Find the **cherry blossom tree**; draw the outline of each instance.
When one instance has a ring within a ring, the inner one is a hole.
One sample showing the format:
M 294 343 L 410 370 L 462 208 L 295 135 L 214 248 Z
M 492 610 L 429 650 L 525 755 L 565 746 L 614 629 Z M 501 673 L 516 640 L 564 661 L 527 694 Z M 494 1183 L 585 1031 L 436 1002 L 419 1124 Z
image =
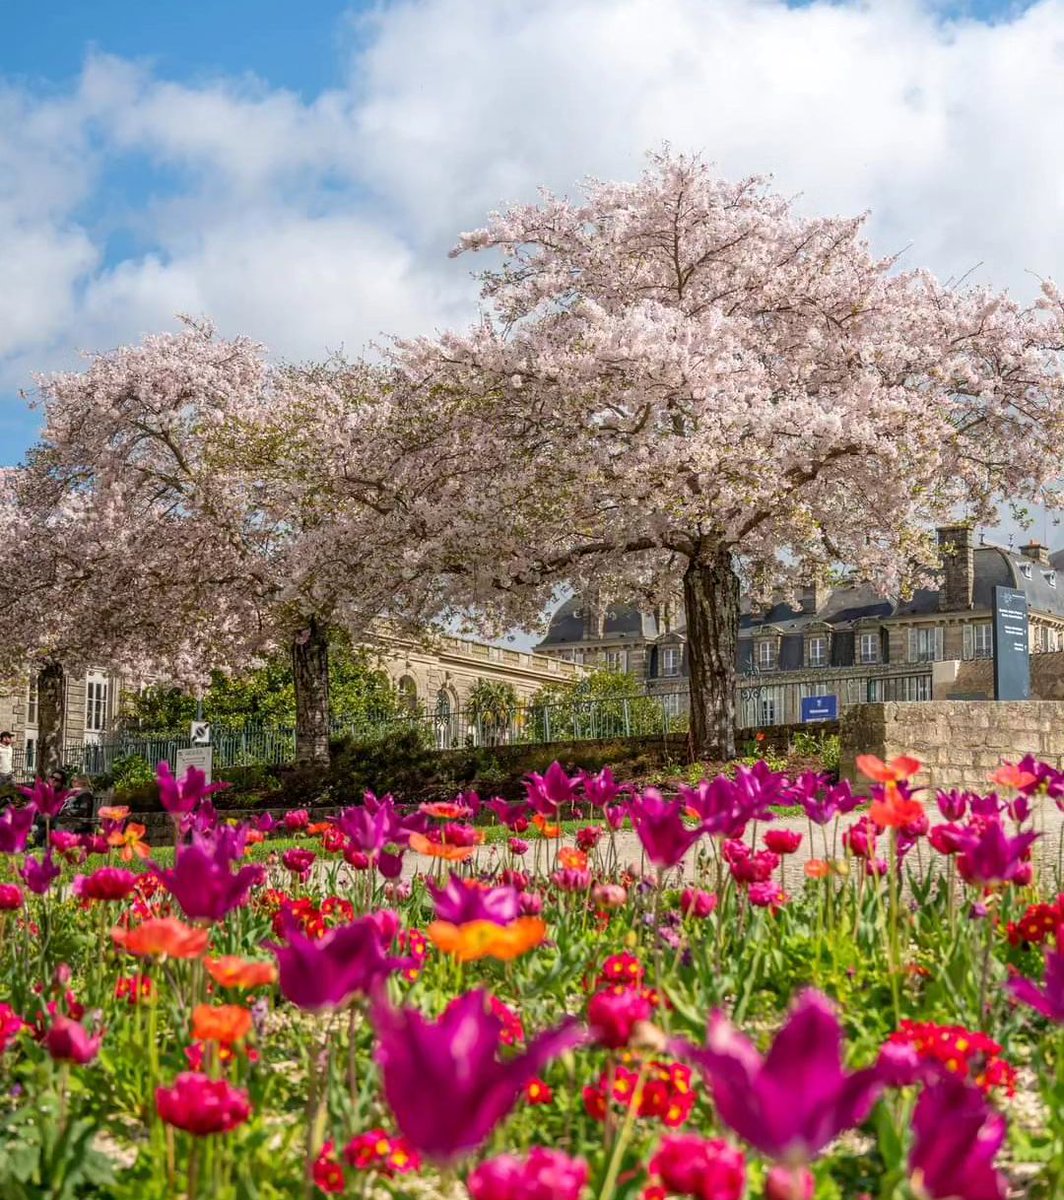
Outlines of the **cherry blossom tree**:
M 443 535 L 450 506 L 440 501 L 470 471 L 464 447 L 426 434 L 400 374 L 338 359 L 308 366 L 269 366 L 263 348 L 243 338 L 222 340 L 209 325 L 187 324 L 184 330 L 94 357 L 86 370 L 41 380 L 45 428 L 25 468 L 12 474 L 0 543 L 0 615 L 6 618 L 8 669 L 23 659 L 39 665 L 45 766 L 58 752 L 63 669 L 100 661 L 135 676 L 156 675 L 178 683 L 203 685 L 213 670 L 239 671 L 282 646 L 290 649 L 295 687 L 297 761 L 324 764 L 330 752 L 328 634 L 336 627 L 363 638 L 382 617 L 407 629 L 450 614 L 445 574 L 433 568 L 455 543 Z
M 659 598 L 682 591 L 687 623 L 693 745 L 697 753 L 734 753 L 734 700 L 740 585 L 760 601 L 842 564 L 891 593 L 905 593 L 939 565 L 931 527 L 950 518 L 992 523 L 997 501 L 1051 494 L 1059 477 L 1064 411 L 1060 353 L 1064 340 L 1064 305 L 1048 282 L 1030 307 L 987 288 L 956 288 L 870 252 L 859 219 L 809 218 L 759 178 L 727 183 L 698 159 L 657 154 L 638 183 L 589 183 L 582 203 L 545 194 L 540 202 L 492 214 L 486 227 L 462 237 L 457 251 L 495 251 L 502 263 L 481 276 L 487 314 L 473 329 L 400 345 L 398 358 L 437 438 L 449 421 L 477 457 L 484 437 L 492 503 L 474 487 L 453 500 L 453 520 L 469 532 L 468 561 L 482 563 L 471 599 L 527 617 L 561 584 Z

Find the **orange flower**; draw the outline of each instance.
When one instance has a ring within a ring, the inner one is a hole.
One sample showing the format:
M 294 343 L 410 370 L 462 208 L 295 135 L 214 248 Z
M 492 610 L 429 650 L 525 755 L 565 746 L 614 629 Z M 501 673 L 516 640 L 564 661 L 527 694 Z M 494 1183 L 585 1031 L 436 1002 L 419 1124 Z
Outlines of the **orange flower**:
M 1036 776 L 1020 768 L 1017 764 L 1005 763 L 994 772 L 989 778 L 991 782 L 1003 788 L 1019 791 L 1036 782 Z
M 128 930 L 118 928 L 112 929 L 112 937 L 115 943 L 131 954 L 148 957 L 167 957 L 179 959 L 198 958 L 206 950 L 209 934 L 207 929 L 188 927 L 175 918 L 155 918 L 144 921 L 140 925 Z
M 819 859 L 809 859 L 804 866 L 804 872 L 806 876 L 812 879 L 822 879 L 826 877 L 830 874 L 831 868 L 830 864 L 825 860 Z
M 332 822 L 324 821 L 308 825 L 306 833 L 311 836 L 318 836 L 333 828 Z
M 266 834 L 259 830 L 251 829 L 246 831 L 245 836 L 245 841 L 247 845 L 259 844 L 265 841 Z
M 858 755 L 855 761 L 858 770 L 870 780 L 881 783 L 894 783 L 909 779 L 920 771 L 922 764 L 918 759 L 906 756 L 898 756 L 889 763 L 884 762 L 874 755 Z
M 588 856 L 584 851 L 574 848 L 567 848 L 560 849 L 558 855 L 558 859 L 561 866 L 565 868 L 580 870 L 586 869 L 588 862 Z
M 883 796 L 874 800 L 870 807 L 870 817 L 880 828 L 900 828 L 911 824 L 924 815 L 924 807 L 918 800 L 902 797 L 894 787 L 888 784 Z
M 416 852 L 454 862 L 464 861 L 473 855 L 476 850 L 477 846 L 457 846 L 434 842 L 417 832 L 409 834 L 409 847 Z
M 237 956 L 224 956 L 216 959 L 205 959 L 206 970 L 213 980 L 222 987 L 231 988 L 251 988 L 273 984 L 277 977 L 277 970 L 274 963 L 267 961 L 252 961 L 243 959 Z
M 252 1018 L 250 1010 L 238 1005 L 227 1005 L 215 1006 L 200 1003 L 192 1012 L 192 1036 L 197 1041 L 212 1041 L 228 1046 L 243 1040 L 251 1030 Z
M 128 806 L 102 806 L 97 811 L 97 816 L 102 819 L 106 820 L 121 821 L 128 817 L 130 810 Z
M 431 817 L 446 820 L 458 820 L 469 815 L 471 811 L 469 807 L 451 802 L 422 803 L 419 807 L 421 812 Z
M 545 838 L 552 839 L 561 837 L 563 833 L 562 826 L 551 824 L 543 814 L 535 814 L 532 818 L 532 824 L 541 834 Z
M 540 945 L 546 936 L 546 924 L 539 917 L 521 917 L 504 926 L 497 925 L 489 921 L 473 921 L 458 925 L 437 921 L 428 925 L 427 934 L 431 942 L 442 952 L 455 955 L 459 962 L 469 962 L 489 957 L 507 961 L 514 959 Z
M 144 825 L 130 822 L 123 831 L 115 831 L 108 836 L 108 844 L 114 847 L 120 847 L 120 857 L 127 862 L 131 860 L 135 854 L 146 860 L 150 855 L 150 846 L 142 840 L 146 829 Z

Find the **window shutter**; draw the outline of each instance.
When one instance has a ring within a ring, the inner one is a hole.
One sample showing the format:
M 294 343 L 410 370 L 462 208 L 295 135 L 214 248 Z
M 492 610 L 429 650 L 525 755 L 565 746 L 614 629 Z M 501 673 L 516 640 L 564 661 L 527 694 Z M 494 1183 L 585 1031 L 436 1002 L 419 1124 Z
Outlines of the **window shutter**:
M 963 647 L 962 654 L 964 659 L 967 660 L 974 658 L 974 634 L 973 627 L 969 624 L 965 624 L 963 628 Z

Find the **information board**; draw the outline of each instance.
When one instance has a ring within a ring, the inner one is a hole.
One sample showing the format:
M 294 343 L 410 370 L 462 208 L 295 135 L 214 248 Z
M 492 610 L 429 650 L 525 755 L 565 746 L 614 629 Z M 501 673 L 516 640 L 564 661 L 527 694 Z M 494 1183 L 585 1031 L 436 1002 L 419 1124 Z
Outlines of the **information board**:
M 993 640 L 995 699 L 1001 701 L 1030 699 L 1030 662 L 1028 608 L 1026 594 L 1022 591 L 998 586 L 993 589 Z
M 212 748 L 208 746 L 176 750 L 175 754 L 174 771 L 175 776 L 180 779 L 190 766 L 204 772 L 208 784 L 212 783 Z

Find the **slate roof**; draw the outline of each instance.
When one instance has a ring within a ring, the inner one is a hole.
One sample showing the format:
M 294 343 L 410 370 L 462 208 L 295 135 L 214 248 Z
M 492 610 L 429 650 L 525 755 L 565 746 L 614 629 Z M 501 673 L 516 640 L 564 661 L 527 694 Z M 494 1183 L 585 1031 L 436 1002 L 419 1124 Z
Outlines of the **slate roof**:
M 896 617 L 931 615 L 939 611 L 939 592 L 935 589 L 921 589 L 904 603 L 878 594 L 871 584 L 860 584 L 832 589 L 816 612 L 800 610 L 780 603 L 765 613 L 753 614 L 745 598 L 741 605 L 740 638 L 750 637 L 767 626 L 784 635 L 800 634 L 818 623 L 836 629 L 851 628 L 857 623 Z M 1052 555 L 1048 566 L 1028 558 L 1016 550 L 984 544 L 973 549 L 973 606 L 980 610 L 991 610 L 994 586 L 1005 586 L 1025 591 L 1030 611 L 1064 617 L 1064 548 Z M 653 612 L 641 612 L 636 605 L 616 603 L 609 607 L 605 620 L 604 639 L 622 637 L 637 641 L 654 642 L 685 630 L 681 610 L 667 635 L 658 629 Z M 546 638 L 538 644 L 544 648 L 584 642 L 583 623 L 578 596 L 565 601 L 553 615 Z

